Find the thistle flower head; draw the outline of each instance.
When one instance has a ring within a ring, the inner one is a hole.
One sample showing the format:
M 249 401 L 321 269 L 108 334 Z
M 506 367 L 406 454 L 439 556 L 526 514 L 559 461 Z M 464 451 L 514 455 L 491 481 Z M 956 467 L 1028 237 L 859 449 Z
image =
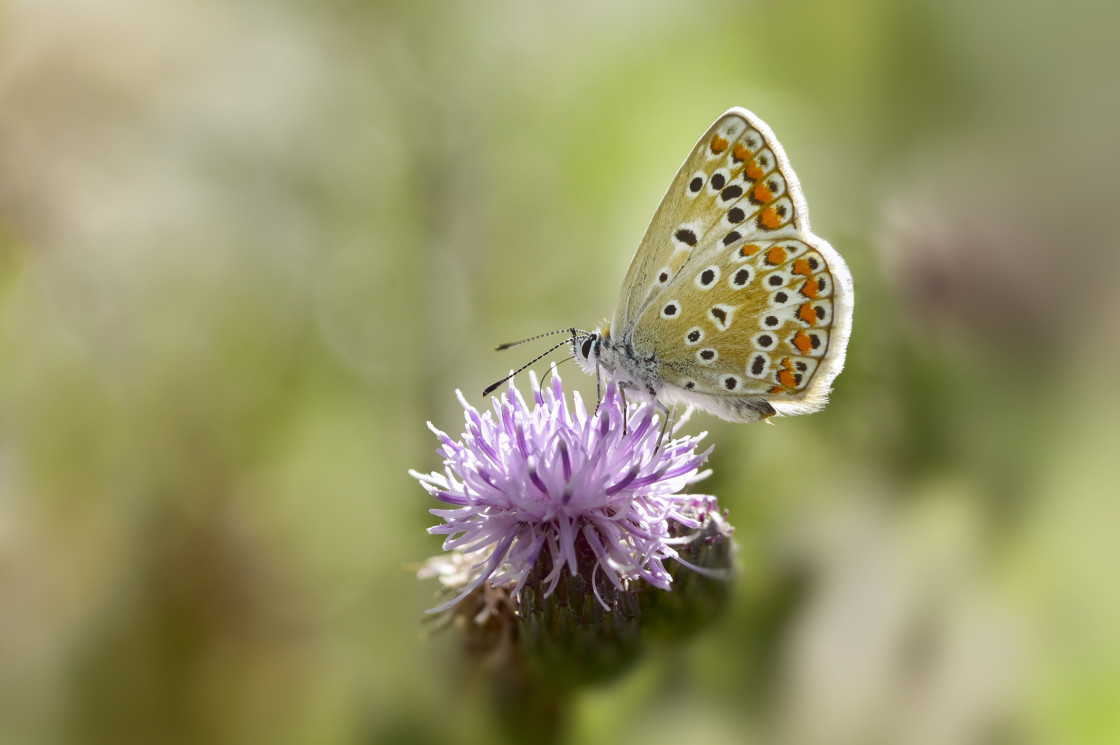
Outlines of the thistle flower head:
M 701 525 L 695 517 L 697 500 L 715 502 L 713 497 L 684 493 L 688 486 L 709 474 L 699 470 L 710 451 L 696 452 L 700 437 L 662 435 L 661 418 L 653 404 L 627 405 L 615 385 L 609 385 L 597 411 L 589 413 L 577 391 L 570 407 L 565 399 L 560 378 L 554 371 L 551 386 L 543 390 L 532 376 L 533 406 L 528 405 L 512 382 L 504 396 L 494 396 L 493 412 L 480 413 L 458 394 L 465 412 L 466 429 L 459 442 L 430 425 L 443 445 L 437 452 L 444 458 L 445 473 L 413 474 L 431 495 L 451 508 L 430 510 L 444 521 L 428 531 L 446 536 L 443 549 L 479 557 L 462 579 L 457 597 L 430 612 L 447 609 L 484 583 L 520 591 L 540 557 L 548 558 L 542 593 L 551 594 L 565 569 L 575 576 L 581 555 L 594 557 L 591 584 L 600 603 L 607 607 L 598 588 L 604 579 L 620 591 L 639 579 L 661 589 L 669 589 L 672 578 L 662 562 L 679 558 L 675 547 L 681 527 L 696 529 Z

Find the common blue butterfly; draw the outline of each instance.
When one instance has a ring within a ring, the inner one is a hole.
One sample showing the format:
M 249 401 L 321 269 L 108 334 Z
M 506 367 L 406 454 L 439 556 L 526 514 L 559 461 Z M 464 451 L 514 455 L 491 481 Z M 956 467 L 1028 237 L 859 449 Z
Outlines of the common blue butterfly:
M 796 177 L 780 144 L 766 124 L 746 109 L 732 108 L 719 118 L 701 138 L 679 170 L 636 251 L 622 285 L 612 321 L 590 332 L 571 331 L 571 354 L 585 372 L 612 377 L 629 395 L 667 405 L 684 402 L 730 421 L 741 422 L 815 412 L 826 404 L 831 384 L 842 369 L 852 321 L 853 284 L 844 259 L 824 240 L 811 232 L 807 207 Z

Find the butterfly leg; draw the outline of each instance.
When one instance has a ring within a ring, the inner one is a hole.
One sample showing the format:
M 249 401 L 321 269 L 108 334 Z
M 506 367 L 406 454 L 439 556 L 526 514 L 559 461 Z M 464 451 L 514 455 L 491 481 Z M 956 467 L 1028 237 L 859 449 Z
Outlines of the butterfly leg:
M 601 367 L 598 361 L 596 363 L 596 379 L 597 401 L 595 411 L 597 415 L 602 402 L 602 382 Z
M 675 417 L 675 406 L 670 408 L 661 402 L 655 399 L 656 407 L 662 411 L 664 417 L 662 425 L 655 450 L 659 450 L 664 440 L 665 435 L 667 431 L 671 431 L 672 427 L 672 421 Z
M 618 384 L 618 389 L 621 400 L 623 415 L 623 436 L 626 436 L 628 432 L 628 419 L 629 415 L 626 397 L 625 394 L 626 384 Z

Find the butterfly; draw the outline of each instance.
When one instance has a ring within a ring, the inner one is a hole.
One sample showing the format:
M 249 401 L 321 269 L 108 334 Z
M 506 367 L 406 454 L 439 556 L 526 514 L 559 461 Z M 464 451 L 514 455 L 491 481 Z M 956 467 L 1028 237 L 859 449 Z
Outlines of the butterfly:
M 853 283 L 845 262 L 829 243 L 811 232 L 808 211 L 797 178 L 771 129 L 750 111 L 734 107 L 722 115 L 699 140 L 673 180 L 636 251 L 623 282 L 612 320 L 590 332 L 571 329 L 570 345 L 572 355 L 584 372 L 613 379 L 626 394 L 657 403 L 661 409 L 676 403 L 689 404 L 729 421 L 742 422 L 815 412 L 825 406 L 832 383 L 843 367 L 852 320 Z

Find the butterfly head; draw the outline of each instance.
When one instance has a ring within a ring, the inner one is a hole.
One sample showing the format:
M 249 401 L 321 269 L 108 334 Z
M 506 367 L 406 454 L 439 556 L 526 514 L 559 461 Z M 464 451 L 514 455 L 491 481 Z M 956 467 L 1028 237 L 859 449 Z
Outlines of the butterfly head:
M 573 336 L 571 343 L 573 356 L 577 363 L 584 372 L 594 375 L 602 365 L 604 349 L 610 347 L 610 325 L 605 325 L 585 335 Z
M 583 336 L 573 337 L 572 342 L 573 357 L 584 371 L 597 377 L 603 376 L 614 381 L 629 391 L 639 400 L 655 400 L 663 384 L 657 359 L 654 355 L 638 356 L 630 343 L 611 338 L 610 325 L 605 325 Z

